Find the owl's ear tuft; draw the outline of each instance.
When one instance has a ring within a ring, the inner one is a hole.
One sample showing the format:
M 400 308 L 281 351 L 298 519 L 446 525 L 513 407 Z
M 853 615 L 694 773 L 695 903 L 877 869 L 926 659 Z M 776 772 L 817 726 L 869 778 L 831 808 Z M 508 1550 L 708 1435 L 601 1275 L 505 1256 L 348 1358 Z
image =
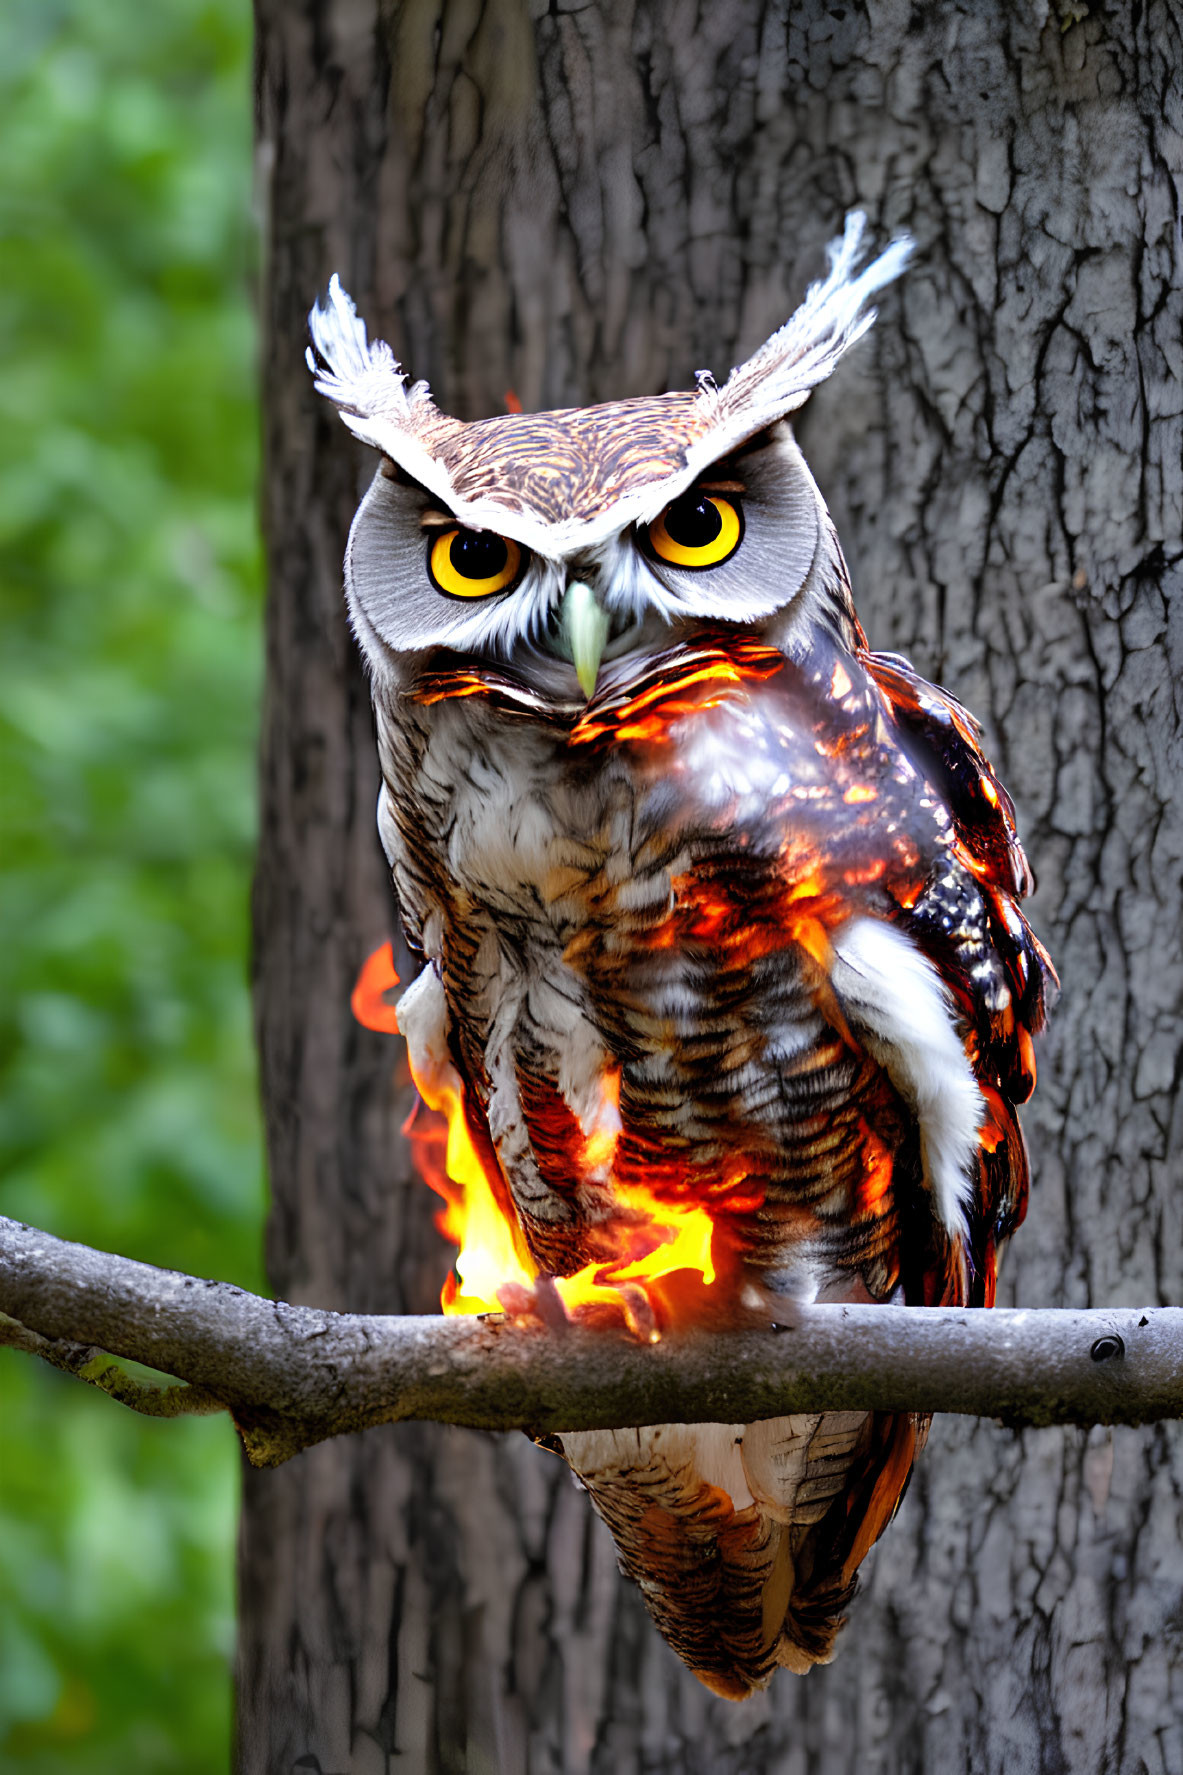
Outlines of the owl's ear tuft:
M 313 309 L 308 318 L 312 342 L 305 355 L 318 392 L 336 404 L 347 427 L 363 442 L 372 446 L 447 503 L 452 495 L 451 475 L 437 457 L 438 446 L 459 427 L 459 422 L 441 413 L 433 402 L 427 382 L 410 383 L 387 342 L 368 339 L 366 326 L 335 273 L 330 279 L 326 301 Z
M 314 307 L 308 316 L 312 344 L 306 351 L 306 361 L 314 376 L 316 389 L 348 414 L 365 418 L 389 409 L 406 409 L 410 398 L 428 396 L 426 385 L 420 384 L 408 398 L 405 375 L 385 341 L 368 342 L 366 326 L 335 273 L 331 276 L 326 301 Z
M 902 234 L 862 270 L 857 270 L 866 222 L 865 214 L 855 211 L 846 217 L 843 236 L 829 245 L 829 276 L 811 286 L 797 312 L 749 360 L 733 369 L 727 382 L 718 390 L 700 375 L 698 399 L 711 408 L 711 419 L 722 435 L 737 442 L 782 418 L 804 403 L 811 391 L 831 374 L 841 357 L 859 340 L 875 320 L 875 310 L 866 306 L 870 296 L 899 276 L 912 250 L 912 239 Z

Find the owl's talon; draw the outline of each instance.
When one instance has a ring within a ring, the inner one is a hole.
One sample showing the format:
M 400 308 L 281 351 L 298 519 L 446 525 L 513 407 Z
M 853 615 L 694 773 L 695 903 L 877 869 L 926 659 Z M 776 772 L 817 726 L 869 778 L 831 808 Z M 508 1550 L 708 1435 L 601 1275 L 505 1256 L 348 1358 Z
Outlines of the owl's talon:
M 542 1273 L 535 1279 L 534 1288 L 535 1312 L 545 1325 L 552 1330 L 567 1330 L 571 1321 L 557 1288 L 555 1278 L 547 1273 Z
M 548 1274 L 541 1274 L 536 1277 L 532 1287 L 517 1283 L 505 1283 L 498 1291 L 498 1299 L 508 1316 L 515 1318 L 535 1318 L 551 1331 L 567 1330 L 571 1321 L 556 1286 L 554 1277 Z

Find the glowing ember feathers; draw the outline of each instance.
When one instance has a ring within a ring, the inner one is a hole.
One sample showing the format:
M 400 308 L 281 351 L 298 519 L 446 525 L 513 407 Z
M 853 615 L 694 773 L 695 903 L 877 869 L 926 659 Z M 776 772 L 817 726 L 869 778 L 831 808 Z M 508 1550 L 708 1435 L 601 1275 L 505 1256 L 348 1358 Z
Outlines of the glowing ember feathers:
M 421 1077 L 411 1065 L 419 1100 L 406 1125 L 421 1176 L 444 1202 L 435 1219 L 438 1230 L 459 1249 L 440 1296 L 443 1313 L 456 1315 L 533 1310 L 541 1272 L 527 1249 L 518 1224 L 503 1202 L 504 1184 L 489 1162 L 483 1162 L 468 1125 L 461 1088 L 446 1078 Z M 667 1310 L 662 1285 L 672 1276 L 688 1271 L 706 1287 L 715 1282 L 717 1272 L 713 1257 L 714 1221 L 706 1206 L 665 1200 L 639 1184 L 613 1183 L 617 1214 L 610 1232 L 613 1255 L 590 1262 L 571 1275 L 545 1280 L 571 1318 L 584 1309 L 605 1310 L 622 1318 L 635 1335 L 657 1342 Z M 584 1160 L 589 1170 L 611 1171 L 618 1133 L 619 1071 L 610 1069 L 602 1080 L 605 1113 L 584 1143 Z M 389 943 L 366 959 L 351 1003 L 361 1022 L 374 1014 L 373 989 L 392 972 Z

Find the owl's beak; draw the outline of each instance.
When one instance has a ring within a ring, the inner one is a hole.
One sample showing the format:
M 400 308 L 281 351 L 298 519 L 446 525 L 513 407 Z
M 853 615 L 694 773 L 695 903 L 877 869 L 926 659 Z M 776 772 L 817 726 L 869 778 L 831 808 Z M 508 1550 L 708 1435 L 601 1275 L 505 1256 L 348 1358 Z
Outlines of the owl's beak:
M 563 650 L 574 666 L 579 683 L 586 697 L 590 699 L 594 692 L 601 660 L 609 633 L 610 619 L 599 603 L 592 588 L 584 582 L 572 581 L 567 585 L 560 611 L 560 636 Z

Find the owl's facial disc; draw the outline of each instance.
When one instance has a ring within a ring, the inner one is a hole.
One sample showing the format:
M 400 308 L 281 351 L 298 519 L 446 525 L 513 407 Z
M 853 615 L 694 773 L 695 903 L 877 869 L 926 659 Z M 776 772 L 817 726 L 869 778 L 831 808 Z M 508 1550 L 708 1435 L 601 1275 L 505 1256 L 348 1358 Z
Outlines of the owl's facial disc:
M 795 603 L 827 538 L 823 504 L 787 426 L 775 426 L 705 469 L 687 488 L 678 476 L 654 479 L 647 510 L 606 495 L 587 538 L 573 548 L 561 523 L 553 529 L 553 547 L 510 508 L 490 494 L 479 509 L 449 504 L 390 462 L 380 470 L 356 515 L 346 557 L 346 583 L 354 629 L 376 673 L 397 682 L 409 662 L 441 649 L 480 665 L 508 667 L 562 699 L 591 695 L 610 667 L 613 684 L 623 683 L 651 654 L 670 645 L 672 631 L 689 632 L 702 623 L 761 627 Z

